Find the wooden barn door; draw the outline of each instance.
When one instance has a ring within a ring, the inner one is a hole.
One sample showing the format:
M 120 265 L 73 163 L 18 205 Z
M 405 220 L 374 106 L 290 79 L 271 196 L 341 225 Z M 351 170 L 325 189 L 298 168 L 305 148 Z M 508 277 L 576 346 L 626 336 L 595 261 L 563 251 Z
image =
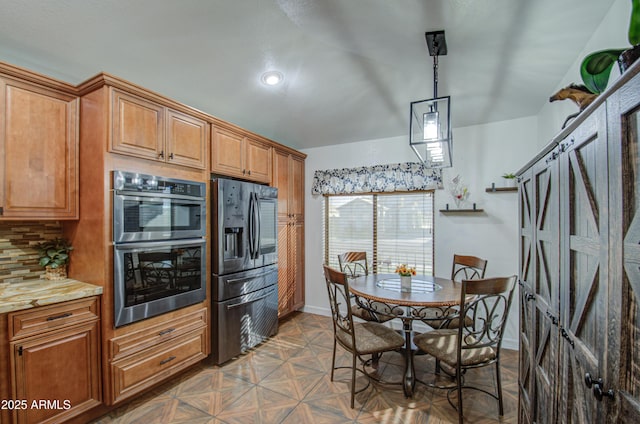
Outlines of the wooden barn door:
M 608 188 L 606 110 L 602 105 L 573 133 L 561 145 L 561 176 L 563 183 L 560 195 L 562 228 L 561 261 L 561 292 L 562 312 L 559 327 L 561 337 L 562 373 L 559 385 L 562 392 L 559 421 L 571 423 L 597 423 L 604 422 L 605 407 L 602 399 L 595 396 L 596 388 L 610 385 L 612 376 L 607 373 L 608 309 Z
M 534 330 L 533 335 L 533 380 L 532 418 L 535 423 L 552 423 L 556 421 L 559 365 L 558 350 L 559 290 L 559 172 L 558 151 L 554 150 L 533 167 L 534 209 L 533 207 L 534 230 L 533 265 L 535 269 L 534 278 L 534 305 L 532 309 Z
M 613 249 L 611 279 L 616 301 L 611 302 L 611 320 L 620 323 L 619 336 L 619 343 L 610 346 L 610 353 L 617 353 L 615 358 L 619 363 L 609 367 L 620 371 L 616 373 L 614 383 L 614 393 L 618 407 L 618 411 L 611 411 L 606 422 L 640 422 L 640 153 L 640 75 L 636 75 L 632 80 L 609 101 L 608 115 L 610 119 L 609 138 L 617 141 L 610 144 L 610 164 L 611 242 Z

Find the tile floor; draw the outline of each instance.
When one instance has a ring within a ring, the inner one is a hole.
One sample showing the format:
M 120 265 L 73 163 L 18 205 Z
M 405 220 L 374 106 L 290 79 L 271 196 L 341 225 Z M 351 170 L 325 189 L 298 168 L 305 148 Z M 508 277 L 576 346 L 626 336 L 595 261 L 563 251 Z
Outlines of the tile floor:
M 168 383 L 94 421 L 94 424 L 119 423 L 205 423 L 209 424 L 256 423 L 281 424 L 316 423 L 443 423 L 457 422 L 457 413 L 447 401 L 446 391 L 430 388 L 418 382 L 413 399 L 406 399 L 400 386 L 371 384 L 367 389 L 356 395 L 355 409 L 350 408 L 349 370 L 338 370 L 332 383 L 330 377 L 333 336 L 331 318 L 305 313 L 298 313 L 281 323 L 278 334 L 255 349 L 219 367 L 206 360 Z M 497 402 L 488 396 L 474 391 L 465 392 L 465 423 L 517 423 L 517 366 L 518 356 L 516 351 L 503 350 L 502 376 L 505 415 L 499 418 Z M 402 372 L 403 359 L 400 353 L 386 353 L 381 359 L 378 370 L 385 378 L 394 378 Z M 422 381 L 435 381 L 433 359 L 425 355 L 416 357 L 416 374 Z M 468 371 L 466 381 L 493 386 L 494 367 Z M 350 357 L 338 346 L 338 361 L 342 364 L 350 364 Z M 366 385 L 366 377 L 359 376 L 357 388 Z

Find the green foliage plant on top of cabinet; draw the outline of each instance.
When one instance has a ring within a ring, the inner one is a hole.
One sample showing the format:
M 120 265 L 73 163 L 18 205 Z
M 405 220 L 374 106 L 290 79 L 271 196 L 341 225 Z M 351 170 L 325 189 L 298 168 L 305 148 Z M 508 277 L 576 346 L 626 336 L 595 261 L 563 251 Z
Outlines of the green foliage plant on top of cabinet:
M 631 0 L 632 6 L 629 23 L 628 32 L 628 40 L 632 48 L 622 48 L 601 50 L 590 54 L 583 60 L 580 71 L 582 79 L 587 88 L 593 93 L 600 94 L 606 89 L 611 71 L 614 64 L 618 62 L 622 74 L 631 64 L 640 57 L 640 0 Z

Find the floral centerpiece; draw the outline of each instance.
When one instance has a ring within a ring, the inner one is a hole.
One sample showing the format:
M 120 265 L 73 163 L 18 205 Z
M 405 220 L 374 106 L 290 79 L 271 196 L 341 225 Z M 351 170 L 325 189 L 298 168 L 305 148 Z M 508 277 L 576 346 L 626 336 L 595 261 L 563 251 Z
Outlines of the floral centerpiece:
M 469 195 L 469 191 L 467 187 L 463 182 L 461 177 L 458 175 L 452 179 L 451 183 L 450 192 L 453 197 L 457 207 L 460 208 L 461 204 L 467 199 Z
M 401 276 L 409 276 L 416 275 L 416 271 L 414 267 L 410 267 L 405 264 L 400 264 L 402 265 L 397 266 L 395 272 L 399 274 Z
M 401 292 L 411 292 L 411 276 L 416 275 L 416 271 L 414 267 L 410 267 L 405 264 L 400 264 L 402 265 L 397 266 L 395 272 L 400 275 L 401 285 Z

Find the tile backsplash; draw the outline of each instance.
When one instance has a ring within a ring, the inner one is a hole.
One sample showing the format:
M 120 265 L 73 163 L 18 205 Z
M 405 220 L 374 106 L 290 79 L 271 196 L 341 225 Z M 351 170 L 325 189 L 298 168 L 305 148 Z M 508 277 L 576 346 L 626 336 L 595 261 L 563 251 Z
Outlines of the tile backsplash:
M 38 254 L 35 246 L 44 240 L 62 236 L 62 227 L 58 221 L 47 222 L 31 221 L 20 221 L 16 222 L 0 222 L 0 283 L 14 283 L 26 280 L 39 278 L 46 272 L 38 263 Z

